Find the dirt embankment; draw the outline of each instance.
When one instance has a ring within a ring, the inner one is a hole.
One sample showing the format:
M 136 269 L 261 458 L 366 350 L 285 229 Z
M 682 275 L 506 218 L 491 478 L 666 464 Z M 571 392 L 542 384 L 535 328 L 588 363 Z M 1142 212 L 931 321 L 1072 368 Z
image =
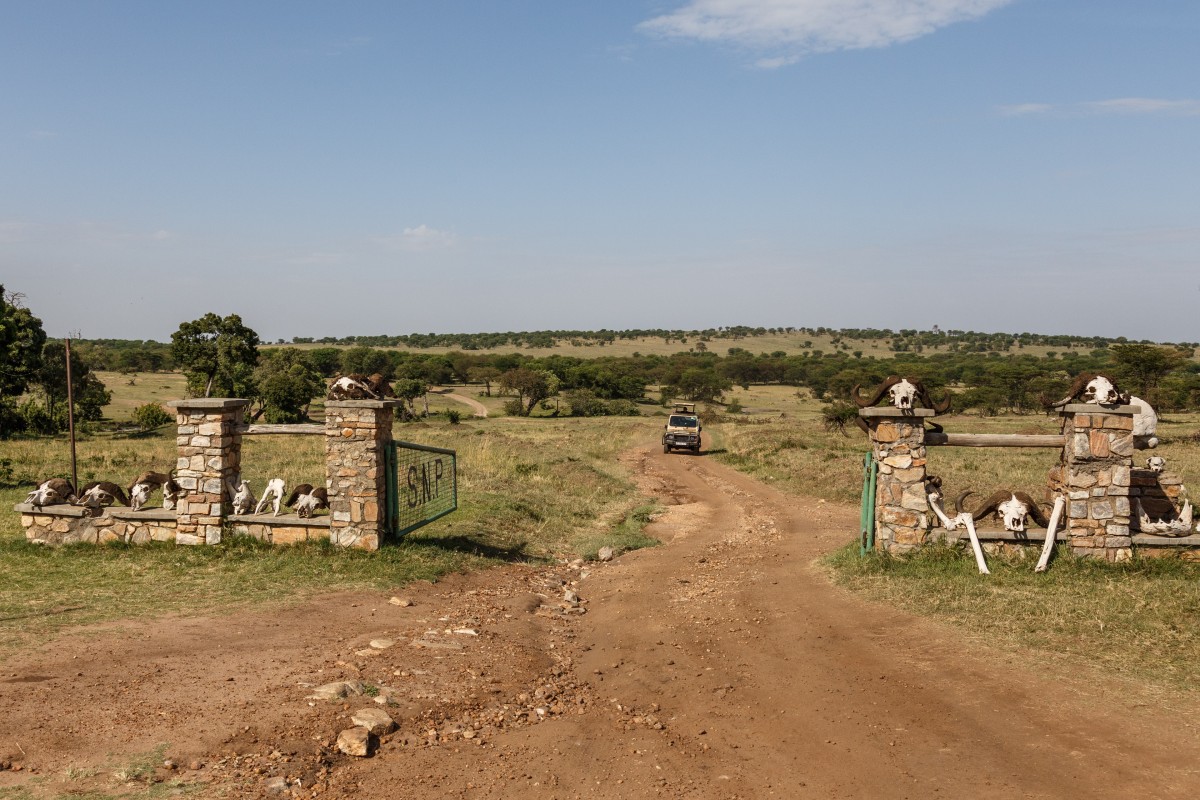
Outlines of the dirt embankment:
M 708 459 L 643 451 L 628 456 L 648 492 L 670 505 L 652 529 L 665 546 L 623 555 L 612 563 L 540 569 L 514 566 L 397 592 L 412 605 L 393 605 L 380 593 L 338 595 L 288 608 L 92 629 L 7 660 L 0 672 L 0 759 L 22 768 L 0 772 L 0 786 L 22 784 L 35 793 L 114 789 L 114 783 L 179 780 L 202 785 L 199 794 L 419 798 L 672 798 L 1194 797 L 1200 794 L 1200 744 L 1187 709 L 1163 709 L 1134 690 L 1084 668 L 1069 672 L 963 644 L 937 624 L 869 605 L 831 586 L 812 564 L 815 556 L 845 541 L 856 522 L 853 510 L 789 498 Z M 387 709 L 401 727 L 383 736 L 372 759 L 337 754 L 333 741 L 355 711 L 368 706 Z M 362 682 L 368 693 L 339 702 L 306 699 L 315 685 L 344 680 Z M 136 754 L 154 753 L 153 765 L 133 766 Z

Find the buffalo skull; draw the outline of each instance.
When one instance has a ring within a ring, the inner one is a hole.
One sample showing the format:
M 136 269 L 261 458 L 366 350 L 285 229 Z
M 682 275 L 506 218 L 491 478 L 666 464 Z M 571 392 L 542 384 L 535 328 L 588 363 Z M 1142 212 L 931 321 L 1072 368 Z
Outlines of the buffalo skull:
M 899 409 L 910 410 L 919 407 L 929 407 L 939 414 L 949 411 L 951 400 L 949 392 L 941 402 L 934 402 L 920 379 L 892 375 L 885 379 L 867 398 L 860 393 L 861 386 L 855 385 L 852 391 L 852 399 L 859 408 L 865 408 L 879 404 L 886 394 L 889 398 L 888 402 Z
M 1129 393 L 1123 391 L 1109 378 L 1103 375 L 1084 373 L 1076 377 L 1064 398 L 1051 404 L 1051 408 L 1060 408 L 1072 402 L 1077 402 L 1101 405 L 1114 405 L 1127 404 L 1131 401 Z
M 1042 527 L 1048 527 L 1048 522 L 1035 501 L 1026 493 L 1000 490 L 989 496 L 978 509 L 969 512 L 973 520 L 977 521 L 993 513 L 1002 519 L 1006 530 L 1014 532 L 1025 532 L 1025 516 L 1030 517 Z M 964 512 L 962 502 L 971 491 L 960 494 L 955 503 L 956 510 L 960 513 Z

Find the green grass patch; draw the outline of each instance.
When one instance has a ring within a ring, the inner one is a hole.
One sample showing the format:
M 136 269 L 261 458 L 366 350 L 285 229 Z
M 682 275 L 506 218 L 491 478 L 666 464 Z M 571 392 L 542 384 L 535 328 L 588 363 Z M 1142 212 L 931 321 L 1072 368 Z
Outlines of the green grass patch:
M 834 552 L 825 561 L 835 581 L 871 600 L 945 621 L 975 639 L 1006 648 L 1031 648 L 1047 657 L 1064 658 L 1163 686 L 1189 690 L 1200 689 L 1200 565 L 1176 559 L 1138 559 L 1118 564 L 1070 556 L 1061 546 L 1047 573 L 1034 574 L 1032 559 L 989 558 L 990 575 L 978 575 L 972 558 L 963 547 L 931 546 L 899 558 L 875 553 L 860 558 L 856 543 Z

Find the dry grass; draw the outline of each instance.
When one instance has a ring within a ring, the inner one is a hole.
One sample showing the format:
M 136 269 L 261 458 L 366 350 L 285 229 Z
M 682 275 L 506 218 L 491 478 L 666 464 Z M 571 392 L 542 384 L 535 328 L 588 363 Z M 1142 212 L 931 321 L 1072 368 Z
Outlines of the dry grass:
M 218 547 L 92 545 L 46 548 L 26 544 L 17 513 L 0 510 L 0 651 L 52 636 L 62 628 L 101 620 L 171 613 L 199 613 L 222 607 L 303 597 L 322 591 L 353 588 L 393 588 L 415 579 L 435 579 L 446 572 L 485 567 L 507 561 L 544 560 L 591 553 L 606 543 L 620 550 L 650 543 L 640 536 L 645 503 L 616 456 L 634 442 L 657 435 L 654 422 L 635 418 L 587 420 L 490 420 L 451 425 L 443 421 L 396 426 L 395 437 L 458 450 L 460 510 L 373 554 L 318 545 L 274 547 L 233 539 Z M 85 437 L 79 444 L 81 480 L 97 477 L 125 483 L 140 469 L 169 467 L 174 461 L 174 436 L 159 435 L 142 438 Z M 322 437 L 258 436 L 245 439 L 243 472 L 258 490 L 268 477 L 282 476 L 289 482 L 323 482 Z M 22 500 L 34 478 L 68 472 L 68 455 L 64 439 L 3 442 L 0 458 L 9 459 L 15 478 L 0 484 L 0 509 Z

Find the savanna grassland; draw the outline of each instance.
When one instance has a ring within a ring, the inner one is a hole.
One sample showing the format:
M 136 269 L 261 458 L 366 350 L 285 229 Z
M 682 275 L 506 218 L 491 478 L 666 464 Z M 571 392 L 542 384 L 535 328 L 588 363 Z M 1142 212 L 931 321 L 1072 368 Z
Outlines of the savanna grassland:
M 456 449 L 459 455 L 460 511 L 371 556 L 316 545 L 275 548 L 235 540 L 217 548 L 79 546 L 52 550 L 25 545 L 16 514 L 0 513 L 0 555 L 7 579 L 0 589 L 0 652 L 85 622 L 164 613 L 196 613 L 233 605 L 280 602 L 344 588 L 388 588 L 461 570 L 486 568 L 511 561 L 535 561 L 593 555 L 604 543 L 622 549 L 653 544 L 640 531 L 655 509 L 638 491 L 619 454 L 635 446 L 656 444 L 663 419 L 658 406 L 643 406 L 643 417 L 471 417 L 464 405 L 432 393 L 428 421 L 396 425 L 395 438 Z M 1079 562 L 1060 551 L 1049 574 L 1033 575 L 1030 563 L 992 558 L 993 576 L 979 576 L 962 552 L 938 549 L 911 559 L 859 558 L 855 547 L 834 554 L 826 564 L 832 579 L 869 598 L 940 618 L 971 636 L 1005 647 L 1085 660 L 1169 686 L 1200 689 L 1200 567 L 1175 561 L 1150 561 L 1114 566 Z M 819 402 L 789 386 L 753 386 L 726 394 L 744 409 L 734 414 L 718 403 L 703 409 L 707 454 L 793 495 L 857 504 L 867 439 L 853 427 L 844 434 L 824 428 Z M 1046 471 L 1058 460 L 1055 450 L 949 448 L 930 448 L 929 470 L 943 477 L 948 494 L 1009 488 L 1043 496 Z M 112 479 L 124 483 L 143 468 L 167 469 L 174 460 L 174 439 L 169 426 L 146 436 L 100 433 L 83 437 L 79 447 L 79 480 Z M 324 475 L 320 437 L 248 436 L 243 461 L 247 478 L 259 489 L 268 476 L 315 483 Z M 0 501 L 11 509 L 37 477 L 68 472 L 64 437 L 6 441 L 0 448 L 5 462 Z M 1158 453 L 1189 483 L 1200 479 L 1200 414 L 1167 414 L 1160 424 Z M 947 431 L 1056 433 L 1058 418 L 1033 414 L 988 417 L 951 415 L 942 420 Z M 144 391 L 168 392 L 171 376 L 148 376 L 114 393 L 128 409 L 149 398 Z M 453 389 L 477 398 L 498 416 L 505 398 L 480 396 L 480 386 Z M 449 424 L 444 409 L 463 410 L 462 424 Z

